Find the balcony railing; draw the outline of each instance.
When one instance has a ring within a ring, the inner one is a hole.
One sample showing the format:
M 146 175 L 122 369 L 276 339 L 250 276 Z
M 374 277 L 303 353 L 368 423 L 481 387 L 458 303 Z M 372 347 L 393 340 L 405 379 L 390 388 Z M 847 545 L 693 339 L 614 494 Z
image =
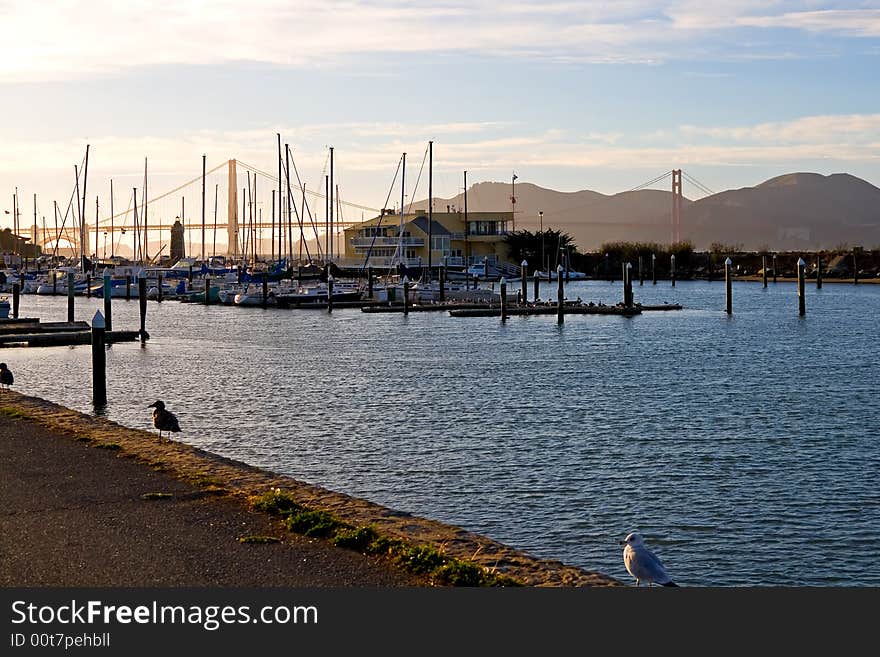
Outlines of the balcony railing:
M 414 237 L 413 236 L 400 238 L 396 237 L 359 237 L 351 239 L 352 246 L 357 247 L 371 247 L 395 247 L 399 244 L 406 246 L 424 246 L 425 242 L 424 238 L 420 237 Z

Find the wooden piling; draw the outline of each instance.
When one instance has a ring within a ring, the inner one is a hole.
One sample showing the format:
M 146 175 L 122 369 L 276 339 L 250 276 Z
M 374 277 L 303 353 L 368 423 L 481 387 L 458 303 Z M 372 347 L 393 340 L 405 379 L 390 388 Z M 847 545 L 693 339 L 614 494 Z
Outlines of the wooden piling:
M 652 285 L 656 285 L 657 281 L 656 274 L 656 254 L 652 254 Z
M 16 282 L 13 286 L 13 294 L 12 315 L 13 319 L 18 319 L 19 315 L 20 293 L 20 284 Z
M 52 294 L 53 296 L 57 295 L 57 271 L 53 271 L 52 278 Z
M 333 293 L 333 287 L 334 279 L 332 275 L 328 275 L 327 282 L 327 307 L 328 313 L 332 313 L 333 305 L 333 299 L 332 301 Z
M 131 301 L 131 275 L 126 275 L 125 280 L 125 284 L 126 288 L 125 297 L 127 301 Z
M 772 258 L 773 266 L 772 271 L 773 269 L 773 281 L 775 285 L 777 282 L 778 271 L 777 270 L 777 255 L 773 254 Z
M 408 277 L 404 275 L 403 284 L 403 309 L 404 315 L 408 315 L 409 309 L 409 293 L 410 285 Z
M 858 285 L 858 271 L 856 251 L 854 250 L 852 255 L 853 267 L 853 283 Z
M 211 305 L 211 278 L 209 274 L 204 277 L 204 287 L 205 291 L 204 304 L 207 305 Z
M 534 300 L 536 303 L 539 299 L 539 293 L 540 281 L 539 270 L 535 270 L 534 277 L 533 285 L 534 291 Z
M 800 257 L 797 264 L 797 287 L 799 302 L 799 316 L 805 316 L 805 261 Z
M 639 278 L 640 286 L 643 286 L 644 282 L 643 267 L 643 257 L 640 255 L 638 259 L 638 264 Z
M 524 259 L 521 263 L 521 302 L 525 303 L 527 299 L 527 289 L 528 285 L 527 276 L 527 261 Z
M 138 276 L 139 313 L 140 317 L 140 326 L 139 333 L 141 342 L 144 343 L 148 337 L 145 326 L 146 320 L 147 301 L 146 286 L 146 273 L 142 270 Z
M 157 276 L 157 302 L 160 303 L 163 301 L 163 277 L 161 273 Z
M 188 279 L 189 289 L 193 288 L 192 287 L 193 277 L 193 267 L 191 263 L 188 267 Z
M 262 272 L 262 305 L 263 309 L 266 309 L 268 301 L 268 275 L 266 272 Z
M 767 265 L 767 259 L 765 254 L 762 258 L 762 276 L 763 288 L 767 288 L 768 284 Z
M 632 263 L 627 262 L 624 269 L 625 283 L 625 296 L 624 303 L 625 307 L 630 308 L 634 305 L 633 291 L 632 286 Z
M 564 284 L 562 272 L 562 266 L 558 264 L 557 269 L 557 323 L 560 325 L 564 323 Z
M 439 300 L 441 303 L 445 302 L 445 291 L 446 273 L 446 269 L 445 265 L 441 265 L 439 273 Z
M 367 270 L 367 276 L 368 280 L 367 284 L 368 290 L 368 298 L 372 300 L 373 298 L 373 267 L 369 266 Z M 442 282 L 441 284 L 441 295 L 442 293 Z M 441 276 L 442 278 L 442 271 Z
M 86 275 L 86 296 L 87 298 L 91 298 L 91 275 L 90 273 Z
M 74 273 L 72 272 L 68 272 L 67 279 L 68 318 L 68 322 L 74 322 Z
M 670 254 L 670 267 L 671 287 L 675 287 L 676 280 L 675 269 L 675 261 L 676 259 L 674 254 Z
M 110 273 L 105 271 L 103 278 L 103 290 L 104 312 L 104 316 L 105 326 L 107 331 L 112 331 L 111 287 L 111 277 Z
M 732 260 L 728 257 L 725 261 L 725 276 L 726 298 L 726 312 L 728 315 L 732 314 Z
M 93 379 L 93 404 L 97 407 L 103 407 L 107 404 L 106 371 L 105 334 L 106 329 L 105 320 L 100 311 L 96 311 L 92 322 L 91 333 Z
M 818 257 L 817 260 L 816 275 L 817 273 L 816 282 L 816 288 L 821 290 L 822 286 L 822 262 L 821 257 Z

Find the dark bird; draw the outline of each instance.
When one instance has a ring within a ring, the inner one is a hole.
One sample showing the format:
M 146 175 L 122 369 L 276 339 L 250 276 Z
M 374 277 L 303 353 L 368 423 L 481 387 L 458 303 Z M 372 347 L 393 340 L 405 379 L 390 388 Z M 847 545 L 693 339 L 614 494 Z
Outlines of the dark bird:
M 154 408 L 152 415 L 154 427 L 159 430 L 159 437 L 162 438 L 162 431 L 177 432 L 181 431 L 178 421 L 175 415 L 169 411 L 165 409 L 164 401 L 158 400 L 148 406 Z
M 12 373 L 7 367 L 6 363 L 0 363 L 0 386 L 4 387 L 8 389 L 14 382 L 14 378 Z
M 673 582 L 667 573 L 663 564 L 657 556 L 645 547 L 642 536 L 637 533 L 629 533 L 623 541 L 625 545 L 623 553 L 624 560 L 627 571 L 636 579 L 637 586 L 644 582 L 651 584 L 655 583 L 664 586 L 677 587 L 678 585 Z

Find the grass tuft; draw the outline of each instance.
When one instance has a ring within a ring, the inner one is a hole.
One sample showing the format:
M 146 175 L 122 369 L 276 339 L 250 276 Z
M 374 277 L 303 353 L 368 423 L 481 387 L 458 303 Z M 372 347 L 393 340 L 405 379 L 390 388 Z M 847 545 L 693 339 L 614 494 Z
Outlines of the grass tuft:
M 158 492 L 149 492 L 141 495 L 141 499 L 148 500 L 165 500 L 170 499 L 174 496 L 170 493 Z
M 324 511 L 310 511 L 306 510 L 291 514 L 286 519 L 285 523 L 288 529 L 291 531 L 313 537 L 320 537 L 324 538 L 334 536 L 337 530 L 345 527 L 334 516 Z
M 237 539 L 240 544 L 263 544 L 280 543 L 282 538 L 272 536 L 254 535 L 242 536 Z
M 287 516 L 304 510 L 304 507 L 295 501 L 292 496 L 284 492 L 279 488 L 273 488 L 270 491 L 252 499 L 252 505 L 255 510 L 261 511 L 278 516 Z

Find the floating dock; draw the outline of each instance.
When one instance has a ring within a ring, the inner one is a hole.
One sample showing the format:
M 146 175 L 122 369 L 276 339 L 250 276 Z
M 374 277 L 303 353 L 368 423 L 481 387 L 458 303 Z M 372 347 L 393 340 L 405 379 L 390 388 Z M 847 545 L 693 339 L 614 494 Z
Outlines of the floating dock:
M 0 320 L 0 347 L 26 346 L 30 347 L 79 345 L 91 343 L 91 326 L 85 321 L 64 322 L 42 322 L 38 319 L 30 318 Z M 107 331 L 105 337 L 105 343 L 112 343 L 139 340 L 141 336 L 139 331 Z

